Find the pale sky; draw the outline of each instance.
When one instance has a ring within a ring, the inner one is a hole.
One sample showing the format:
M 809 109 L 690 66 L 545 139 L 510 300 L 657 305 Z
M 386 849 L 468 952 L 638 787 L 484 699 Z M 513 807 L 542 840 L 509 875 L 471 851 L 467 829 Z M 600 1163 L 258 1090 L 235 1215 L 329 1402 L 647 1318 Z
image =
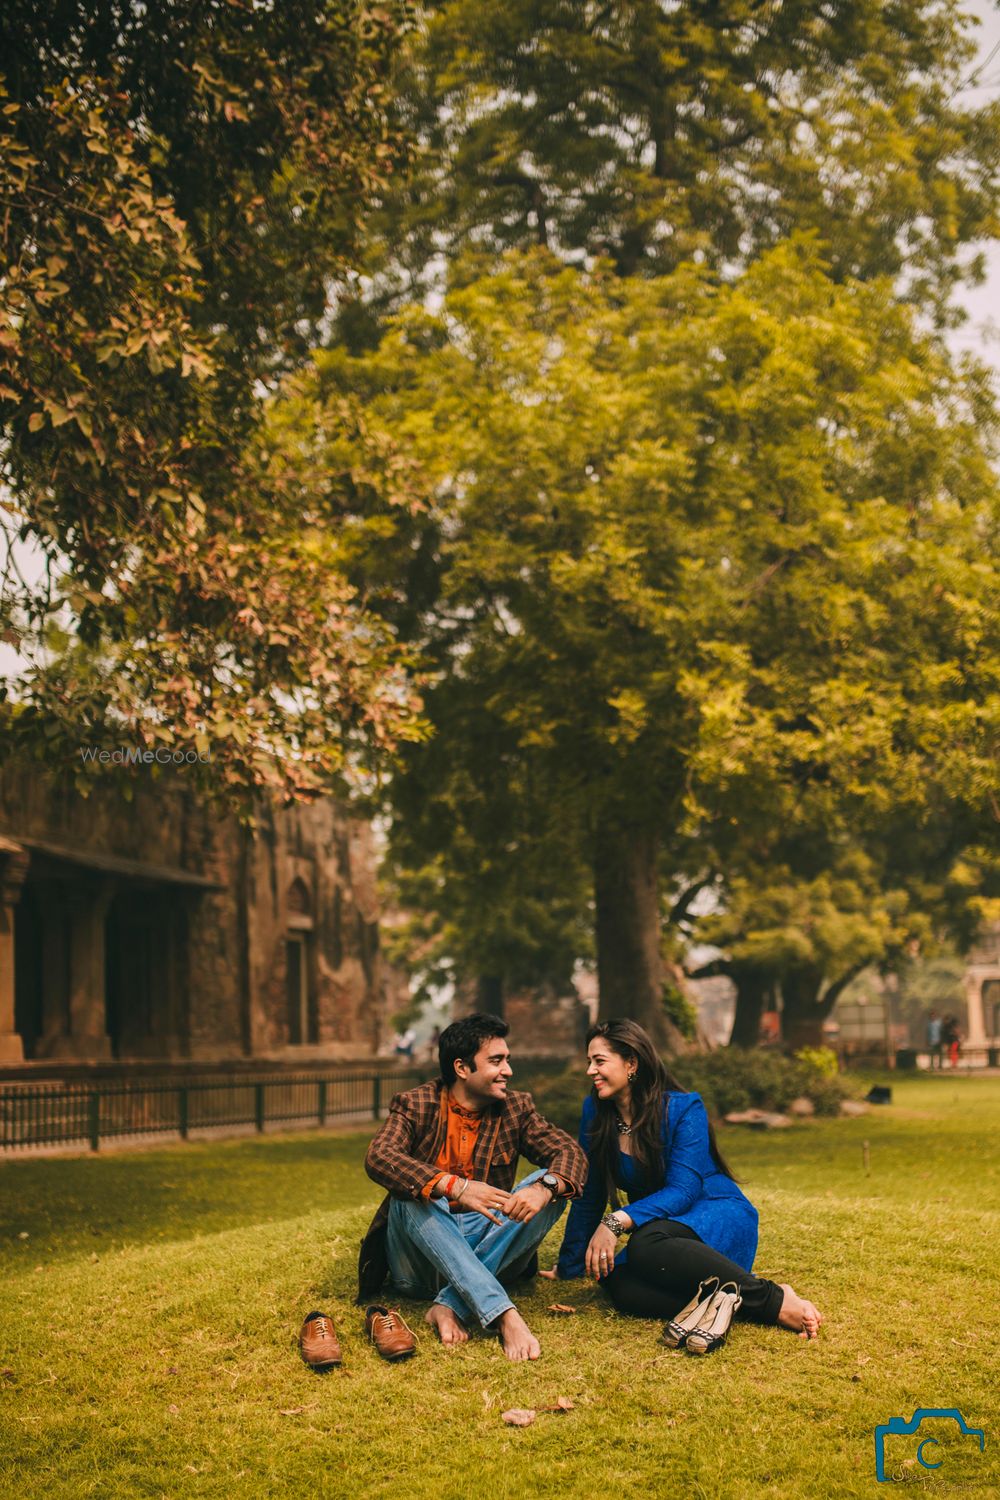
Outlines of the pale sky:
M 988 251 L 989 275 L 983 286 L 973 290 L 966 290 L 961 299 L 970 313 L 970 323 L 953 334 L 952 343 L 957 350 L 973 349 L 985 357 L 1000 371 L 1000 343 L 989 340 L 986 326 L 991 320 L 1000 325 L 1000 245 L 993 244 Z M 987 0 L 972 0 L 967 8 L 981 19 L 979 38 L 979 63 L 969 70 L 974 74 L 972 85 L 961 95 L 971 103 L 981 104 L 1000 97 L 1000 6 Z

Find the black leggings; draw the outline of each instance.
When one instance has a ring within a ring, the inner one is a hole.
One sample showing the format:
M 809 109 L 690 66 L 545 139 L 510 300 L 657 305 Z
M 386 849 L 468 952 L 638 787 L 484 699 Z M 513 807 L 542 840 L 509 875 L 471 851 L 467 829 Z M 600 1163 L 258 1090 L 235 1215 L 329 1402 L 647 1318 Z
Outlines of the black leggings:
M 670 1320 L 693 1298 L 702 1280 L 717 1275 L 722 1282 L 736 1281 L 743 1299 L 739 1315 L 752 1322 L 776 1325 L 784 1294 L 776 1283 L 750 1274 L 728 1258 L 706 1245 L 690 1227 L 667 1218 L 644 1223 L 629 1239 L 626 1265 L 614 1270 L 602 1283 L 619 1311 L 640 1317 Z

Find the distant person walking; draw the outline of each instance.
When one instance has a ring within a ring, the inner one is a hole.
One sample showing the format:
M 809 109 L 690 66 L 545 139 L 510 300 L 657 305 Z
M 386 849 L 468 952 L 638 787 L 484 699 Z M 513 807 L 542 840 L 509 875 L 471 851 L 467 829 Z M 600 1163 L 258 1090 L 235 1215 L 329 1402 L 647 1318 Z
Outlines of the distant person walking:
M 930 1060 L 930 1067 L 939 1069 L 943 1069 L 943 1048 L 942 1041 L 943 1021 L 935 1008 L 929 1012 L 926 1025 L 926 1039 Z
M 413 1027 L 408 1027 L 405 1031 L 396 1035 L 395 1042 L 395 1050 L 398 1057 L 407 1062 L 412 1061 L 416 1039 L 416 1033 Z
M 960 1033 L 957 1020 L 952 1014 L 944 1019 L 942 1030 L 942 1044 L 947 1050 L 949 1065 L 953 1068 L 958 1067 L 960 1051 Z

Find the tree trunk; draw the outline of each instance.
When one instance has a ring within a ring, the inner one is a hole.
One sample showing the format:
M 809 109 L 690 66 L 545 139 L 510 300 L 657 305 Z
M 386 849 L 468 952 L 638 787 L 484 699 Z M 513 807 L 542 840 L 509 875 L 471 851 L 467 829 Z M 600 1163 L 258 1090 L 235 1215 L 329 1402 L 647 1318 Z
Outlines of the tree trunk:
M 493 975 L 482 975 L 478 977 L 477 988 L 477 1009 L 486 1013 L 503 1018 L 503 981 L 501 976 Z
M 828 1018 L 843 990 L 867 965 L 867 961 L 860 961 L 823 989 L 824 974 L 812 968 L 790 971 L 782 981 L 783 1008 L 782 1015 L 782 1036 L 786 1050 L 794 1051 L 807 1046 L 824 1046 L 823 1022 Z
M 684 1037 L 667 1015 L 663 1007 L 664 974 L 660 948 L 660 915 L 657 837 L 648 826 L 628 825 L 607 817 L 600 823 L 595 840 L 594 867 L 597 961 L 601 1019 L 630 1018 L 645 1027 L 657 1045 L 672 1054 L 688 1049 Z
M 834 985 L 821 1000 L 820 994 L 824 977 L 821 971 L 811 968 L 789 970 L 782 981 L 782 1037 L 786 1050 L 795 1051 L 803 1047 L 818 1047 L 823 1045 L 823 1023 L 832 1009 L 839 991 Z M 829 1000 L 830 991 L 834 991 L 833 998 Z
M 728 972 L 737 990 L 736 1005 L 733 1028 L 729 1041 L 731 1047 L 753 1048 L 758 1045 L 760 1037 L 760 1022 L 771 987 L 771 976 L 757 968 L 731 964 Z

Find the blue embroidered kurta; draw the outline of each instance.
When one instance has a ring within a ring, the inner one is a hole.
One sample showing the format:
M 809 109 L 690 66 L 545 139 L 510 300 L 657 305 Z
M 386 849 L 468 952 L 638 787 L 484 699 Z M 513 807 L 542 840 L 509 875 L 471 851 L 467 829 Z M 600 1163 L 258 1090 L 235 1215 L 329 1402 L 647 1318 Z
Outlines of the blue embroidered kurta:
M 616 1180 L 629 1199 L 628 1213 L 636 1228 L 655 1219 L 670 1219 L 687 1225 L 707 1244 L 751 1272 L 757 1247 L 758 1213 L 734 1181 L 719 1170 L 710 1153 L 707 1113 L 699 1093 L 665 1093 L 666 1108 L 663 1112 L 663 1184 L 651 1193 L 644 1193 L 634 1159 L 620 1152 Z M 607 1206 L 605 1184 L 594 1166 L 590 1136 L 597 1109 L 592 1095 L 583 1104 L 579 1141 L 589 1157 L 590 1169 L 584 1193 L 571 1205 L 558 1262 L 559 1276 L 570 1278 L 585 1275 L 585 1250 Z M 625 1262 L 626 1248 L 616 1254 L 615 1265 Z

